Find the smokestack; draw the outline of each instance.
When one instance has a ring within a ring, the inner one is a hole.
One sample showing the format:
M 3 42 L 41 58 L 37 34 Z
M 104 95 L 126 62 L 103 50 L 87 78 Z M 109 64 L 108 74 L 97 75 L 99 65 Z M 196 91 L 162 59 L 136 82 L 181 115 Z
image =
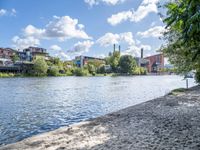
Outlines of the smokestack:
M 114 53 L 115 51 L 115 43 L 114 45 Z
M 121 50 L 121 46 L 119 44 L 119 53 Z
M 143 53 L 144 49 L 142 47 L 141 49 L 141 58 L 143 58 Z

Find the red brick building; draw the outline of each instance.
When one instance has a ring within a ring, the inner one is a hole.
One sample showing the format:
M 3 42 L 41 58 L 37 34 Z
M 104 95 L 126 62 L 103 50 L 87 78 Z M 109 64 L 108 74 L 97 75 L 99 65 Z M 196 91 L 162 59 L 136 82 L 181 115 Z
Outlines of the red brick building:
M 149 73 L 157 73 L 161 71 L 163 68 L 164 70 L 164 55 L 162 54 L 158 54 L 156 55 L 151 56 L 144 58 L 147 60 L 148 60 L 147 68 Z

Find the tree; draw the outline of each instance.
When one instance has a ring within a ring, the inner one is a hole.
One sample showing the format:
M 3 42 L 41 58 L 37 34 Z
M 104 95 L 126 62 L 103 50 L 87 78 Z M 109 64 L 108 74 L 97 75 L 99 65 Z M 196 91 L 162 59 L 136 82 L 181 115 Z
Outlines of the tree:
M 163 22 L 166 24 L 167 33 L 166 31 L 165 36 L 165 40 L 167 41 L 167 45 L 162 48 L 163 53 L 168 57 L 169 57 L 169 61 L 176 67 L 179 73 L 186 73 L 192 70 L 196 70 L 196 76 L 197 82 L 200 82 L 200 43 L 200 4 L 199 0 L 175 0 L 177 1 L 172 1 L 163 6 L 167 9 L 167 15 Z
M 88 70 L 90 74 L 95 75 L 97 69 L 96 68 L 93 64 L 88 64 L 87 66 L 87 70 Z
M 15 63 L 15 62 L 20 60 L 19 56 L 15 53 L 11 58 L 14 63 Z
M 39 76 L 44 76 L 48 73 L 47 72 L 48 67 L 46 62 L 43 58 L 39 58 L 34 61 L 33 70 L 34 75 Z
M 81 68 L 76 68 L 74 71 L 74 75 L 79 76 L 87 76 L 88 74 L 88 70 Z
M 47 72 L 49 76 L 58 76 L 59 74 L 59 70 L 57 66 L 51 66 L 48 70 Z
M 64 67 L 62 66 L 64 66 L 62 61 L 58 58 L 51 58 L 50 61 L 50 63 L 58 67 L 59 71 L 62 70 L 64 70 Z
M 124 73 L 132 74 L 136 66 L 136 62 L 134 58 L 132 57 L 134 56 L 128 55 L 125 55 L 121 56 L 121 57 L 119 61 L 119 64 L 121 72 Z
M 110 56 L 109 60 L 108 60 L 111 67 L 114 72 L 117 72 L 118 71 L 120 56 L 120 52 L 116 51 L 114 52 L 113 52 L 112 56 Z

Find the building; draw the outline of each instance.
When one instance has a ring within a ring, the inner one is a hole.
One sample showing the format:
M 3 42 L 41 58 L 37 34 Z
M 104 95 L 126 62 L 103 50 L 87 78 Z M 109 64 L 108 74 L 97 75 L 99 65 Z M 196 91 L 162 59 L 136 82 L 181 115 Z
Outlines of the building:
M 145 58 L 147 61 L 148 59 L 147 69 L 149 73 L 157 73 L 163 70 L 164 68 L 164 55 L 162 54 L 159 54 L 151 56 Z
M 17 51 L 14 50 L 10 48 L 0 48 L 0 66 L 9 66 L 13 65 L 12 58 L 16 53 Z
M 76 57 L 75 58 L 74 63 L 77 67 L 81 67 L 81 68 L 88 64 L 89 61 L 94 61 L 94 60 L 102 62 L 104 65 L 105 63 L 105 59 L 98 58 L 94 57 L 82 56 L 78 56 Z
M 21 52 L 18 52 L 18 54 L 20 58 L 21 61 L 28 61 L 30 62 L 38 58 L 44 58 L 45 60 L 49 60 L 49 54 L 48 54 L 46 49 L 42 48 L 34 47 L 30 47 L 25 49 Z

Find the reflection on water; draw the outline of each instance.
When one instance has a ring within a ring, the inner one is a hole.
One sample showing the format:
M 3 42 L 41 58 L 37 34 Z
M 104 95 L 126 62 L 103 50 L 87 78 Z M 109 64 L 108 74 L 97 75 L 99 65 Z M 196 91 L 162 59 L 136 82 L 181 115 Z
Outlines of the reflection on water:
M 161 96 L 169 92 L 170 90 L 181 87 L 185 87 L 185 82 L 182 77 L 176 76 L 140 76 L 136 77 L 67 77 L 45 78 L 16 78 L 0 79 L 0 145 L 15 142 L 39 133 L 46 132 L 60 127 L 78 122 L 90 118 L 92 118 L 111 112 Z M 191 79 L 190 81 L 190 86 L 195 85 Z

